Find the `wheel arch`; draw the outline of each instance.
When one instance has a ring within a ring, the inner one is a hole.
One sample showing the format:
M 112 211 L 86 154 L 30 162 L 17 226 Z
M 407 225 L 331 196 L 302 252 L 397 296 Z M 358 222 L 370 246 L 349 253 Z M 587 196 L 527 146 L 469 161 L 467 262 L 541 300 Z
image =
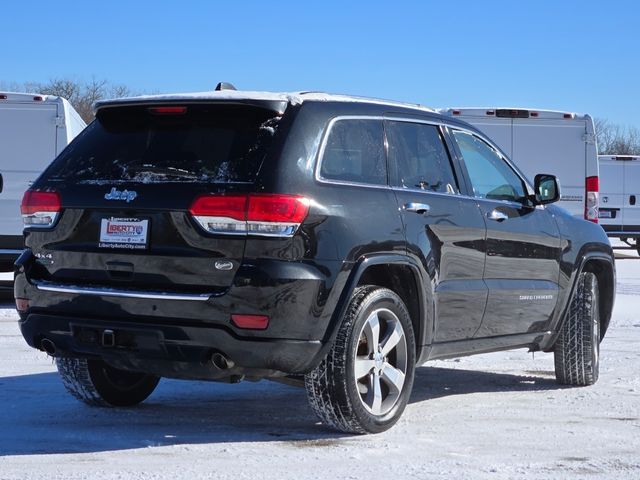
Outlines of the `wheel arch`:
M 604 338 L 610 322 L 615 299 L 615 291 L 616 287 L 615 278 L 615 269 L 610 260 L 605 257 L 594 256 L 590 258 L 585 259 L 580 273 L 585 272 L 590 272 L 596 275 L 598 282 L 599 305 L 600 333 L 600 339 Z
M 316 360 L 320 361 L 334 342 L 342 318 L 348 306 L 354 291 L 358 286 L 370 284 L 390 289 L 396 293 L 403 301 L 408 310 L 413 327 L 416 340 L 416 359 L 420 358 L 424 347 L 428 342 L 432 320 L 429 307 L 432 302 L 431 298 L 427 298 L 427 291 L 424 287 L 423 273 L 419 265 L 406 256 L 398 254 L 382 254 L 378 255 L 370 255 L 360 258 L 353 267 L 333 312 L 323 347 Z
M 604 338 L 610 322 L 615 299 L 616 278 L 614 261 L 611 256 L 601 252 L 587 252 L 580 257 L 580 261 L 576 262 L 577 266 L 574 270 L 571 281 L 571 286 L 558 321 L 553 330 L 553 334 L 548 337 L 544 345 L 540 345 L 540 350 L 548 352 L 553 350 L 553 349 L 563 324 L 567 318 L 567 312 L 574 294 L 580 274 L 584 272 L 589 272 L 595 274 L 598 281 L 599 299 L 600 339 Z

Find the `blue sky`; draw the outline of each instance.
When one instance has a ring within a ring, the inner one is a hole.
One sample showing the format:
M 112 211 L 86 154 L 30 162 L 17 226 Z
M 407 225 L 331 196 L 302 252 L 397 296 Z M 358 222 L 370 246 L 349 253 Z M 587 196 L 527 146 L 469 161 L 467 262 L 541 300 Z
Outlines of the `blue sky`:
M 210 90 L 222 79 L 244 89 L 285 91 L 313 90 L 364 95 L 420 103 L 430 106 L 524 106 L 581 112 L 640 128 L 640 2 L 628 1 L 415 1 L 329 1 L 308 3 L 283 1 L 112 1 L 99 2 L 31 1 L 27 10 L 18 2 L 2 2 L 0 84 L 68 77 L 80 80 L 105 79 L 143 93 Z

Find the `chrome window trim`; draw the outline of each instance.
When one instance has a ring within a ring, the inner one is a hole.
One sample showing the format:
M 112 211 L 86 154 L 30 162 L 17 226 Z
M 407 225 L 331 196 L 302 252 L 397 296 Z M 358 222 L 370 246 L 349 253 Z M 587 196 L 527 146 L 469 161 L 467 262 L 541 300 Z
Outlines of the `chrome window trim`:
M 397 187 L 391 187 L 387 179 L 387 184 L 372 184 L 364 182 L 359 182 L 345 181 L 323 178 L 320 173 L 327 142 L 332 129 L 335 123 L 344 120 L 366 120 L 395 121 L 424 124 L 440 127 L 448 124 L 435 120 L 430 120 L 404 116 L 396 114 L 386 115 L 356 115 L 342 115 L 334 117 L 329 121 L 325 131 L 318 151 L 315 172 L 314 176 L 316 181 L 320 183 L 362 187 L 366 188 L 389 189 L 395 190 Z M 437 192 L 430 192 L 420 189 L 404 189 L 400 188 L 399 191 L 412 191 L 424 193 L 439 193 Z M 385 136 L 384 140 L 385 154 L 387 158 L 387 141 Z M 458 192 L 454 194 L 457 198 L 461 196 L 459 186 L 457 186 Z M 387 177 L 389 173 L 387 167 Z M 453 194 L 444 194 L 450 196 Z
M 162 292 L 149 292 L 130 290 L 125 290 L 96 287 L 89 287 L 69 286 L 44 282 L 33 282 L 38 290 L 61 293 L 110 297 L 132 298 L 141 299 L 164 300 L 193 301 L 197 301 L 206 302 L 214 295 L 210 293 L 198 294 L 182 294 Z

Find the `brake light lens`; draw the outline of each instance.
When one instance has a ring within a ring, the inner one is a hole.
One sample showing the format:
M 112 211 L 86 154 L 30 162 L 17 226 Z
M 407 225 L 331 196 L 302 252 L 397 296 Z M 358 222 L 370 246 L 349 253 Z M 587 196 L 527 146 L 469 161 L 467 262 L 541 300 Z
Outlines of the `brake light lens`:
M 21 205 L 21 210 L 23 221 L 25 227 L 34 227 L 45 228 L 53 226 L 61 210 L 61 199 L 59 193 L 55 191 L 48 191 L 46 192 L 34 190 L 27 190 L 23 197 Z
M 164 106 L 162 107 L 149 107 L 148 110 L 149 113 L 157 115 L 182 115 L 187 113 L 187 107 L 183 106 Z
M 189 209 L 191 215 L 202 228 L 209 233 L 222 234 L 247 234 L 265 236 L 292 236 L 307 216 L 309 208 L 309 200 L 304 197 L 296 195 L 262 194 L 250 194 L 248 195 L 204 195 L 196 198 Z
M 599 176 L 586 177 L 585 200 L 585 211 L 584 218 L 589 221 L 596 223 L 598 223 L 599 209 Z

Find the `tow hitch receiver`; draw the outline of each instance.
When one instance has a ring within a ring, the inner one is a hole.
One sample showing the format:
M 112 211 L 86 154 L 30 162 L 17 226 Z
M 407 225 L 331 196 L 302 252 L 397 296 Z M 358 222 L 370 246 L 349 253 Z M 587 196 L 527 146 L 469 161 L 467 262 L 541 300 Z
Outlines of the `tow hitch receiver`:
M 115 334 L 113 330 L 107 329 L 103 331 L 102 336 L 102 346 L 105 347 L 114 347 L 116 343 Z

